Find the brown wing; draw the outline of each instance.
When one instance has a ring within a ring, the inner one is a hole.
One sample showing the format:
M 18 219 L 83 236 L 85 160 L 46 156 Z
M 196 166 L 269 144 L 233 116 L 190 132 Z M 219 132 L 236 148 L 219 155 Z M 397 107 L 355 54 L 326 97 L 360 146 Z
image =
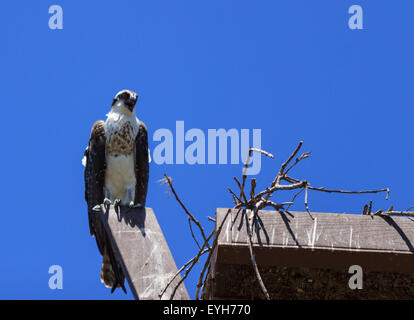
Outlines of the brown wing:
M 105 132 L 105 123 L 102 121 L 96 121 L 92 128 L 90 137 L 88 147 L 85 151 L 86 162 L 86 166 L 84 174 L 85 184 L 85 199 L 87 203 L 90 234 L 95 237 L 98 248 L 100 252 L 104 257 L 104 261 L 107 260 L 110 265 L 103 267 L 103 271 L 107 270 L 114 275 L 109 277 L 114 279 L 111 283 L 113 292 L 118 285 L 126 292 L 124 285 L 124 276 L 120 265 L 115 256 L 109 239 L 107 235 L 99 212 L 96 212 L 92 209 L 97 205 L 103 204 L 104 198 L 105 171 L 106 167 L 105 154 L 106 139 Z
M 135 166 L 136 180 L 135 199 L 134 203 L 138 205 L 138 203 L 145 207 L 148 184 L 149 170 L 148 140 L 147 131 L 146 125 L 141 121 L 140 122 L 139 130 L 136 137 L 135 144 Z
M 92 128 L 88 146 L 85 152 L 86 160 L 86 166 L 84 174 L 85 182 L 85 199 L 87 203 L 90 234 L 95 237 L 100 253 L 103 255 L 105 244 L 105 232 L 104 227 L 99 215 L 91 209 L 95 206 L 102 204 L 104 199 L 104 189 L 105 169 L 106 165 L 105 158 L 105 148 L 106 142 L 105 129 L 105 125 L 103 121 L 96 121 Z

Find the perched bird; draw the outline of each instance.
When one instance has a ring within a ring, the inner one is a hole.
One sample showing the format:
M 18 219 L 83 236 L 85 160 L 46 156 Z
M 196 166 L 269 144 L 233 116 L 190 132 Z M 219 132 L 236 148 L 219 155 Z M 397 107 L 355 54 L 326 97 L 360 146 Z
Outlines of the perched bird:
M 100 216 L 98 212 L 102 203 L 106 207 L 112 204 L 116 206 L 139 207 L 145 207 L 149 173 L 149 159 L 147 129 L 144 123 L 137 118 L 135 107 L 138 97 L 136 93 L 129 90 L 121 90 L 113 99 L 110 111 L 105 122 L 96 120 L 92 128 L 88 146 L 85 151 L 82 162 L 85 167 L 84 175 L 85 183 L 85 198 L 87 202 L 90 234 L 95 237 L 99 250 L 103 257 L 101 273 L 101 280 L 107 287 L 111 287 L 113 292 L 117 287 L 121 287 L 125 292 L 123 271 L 119 262 L 115 255 L 109 239 L 106 233 Z

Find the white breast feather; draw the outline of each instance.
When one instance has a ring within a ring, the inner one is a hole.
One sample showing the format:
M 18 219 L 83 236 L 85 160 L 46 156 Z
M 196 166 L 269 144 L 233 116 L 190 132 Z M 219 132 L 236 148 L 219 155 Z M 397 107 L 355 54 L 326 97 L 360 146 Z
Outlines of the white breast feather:
M 108 156 L 106 160 L 107 164 L 105 176 L 105 187 L 109 190 L 112 200 L 119 198 L 125 202 L 126 192 L 128 187 L 135 187 L 136 183 L 135 168 L 135 159 L 134 154 L 124 156 L 126 155 L 119 155 L 116 157 L 112 156 Z
M 124 202 L 128 202 L 132 199 L 126 199 L 127 195 L 127 188 L 135 188 L 136 183 L 135 168 L 135 153 L 133 152 L 127 155 L 119 154 L 117 156 L 111 155 L 106 155 L 105 187 L 110 194 L 110 200 L 120 199 Z M 133 125 L 135 136 L 138 132 L 139 126 L 139 122 L 137 118 L 123 114 L 120 114 L 116 112 L 110 112 L 105 123 L 107 142 L 109 136 L 114 132 L 120 129 L 125 122 L 128 121 Z

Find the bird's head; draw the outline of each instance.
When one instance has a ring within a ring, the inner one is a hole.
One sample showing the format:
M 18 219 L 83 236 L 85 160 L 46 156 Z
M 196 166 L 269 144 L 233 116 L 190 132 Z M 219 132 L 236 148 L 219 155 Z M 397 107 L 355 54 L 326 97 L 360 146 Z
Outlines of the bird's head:
M 118 92 L 112 102 L 112 107 L 116 106 L 119 107 L 121 112 L 126 112 L 121 108 L 126 108 L 130 113 L 134 112 L 135 106 L 136 103 L 138 99 L 138 95 L 134 92 L 129 90 L 123 90 L 119 92 Z

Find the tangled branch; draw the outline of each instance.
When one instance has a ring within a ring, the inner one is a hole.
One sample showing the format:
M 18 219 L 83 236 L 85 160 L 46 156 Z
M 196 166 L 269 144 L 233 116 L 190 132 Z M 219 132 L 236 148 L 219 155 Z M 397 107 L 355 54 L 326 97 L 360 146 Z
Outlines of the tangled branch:
M 265 151 L 253 148 L 249 149 L 249 154 L 244 167 L 243 175 L 241 184 L 234 178 L 240 190 L 240 196 L 236 197 L 233 191 L 229 190 L 233 196 L 235 204 L 235 208 L 243 208 L 252 211 L 252 217 L 246 220 L 246 224 L 248 235 L 247 240 L 254 271 L 255 271 L 258 282 L 266 299 L 271 299 L 262 279 L 256 263 L 253 248 L 251 231 L 256 222 L 257 216 L 259 211 L 267 207 L 271 207 L 277 211 L 287 211 L 296 199 L 303 191 L 305 192 L 304 201 L 305 210 L 313 220 L 308 204 L 308 194 L 309 190 L 332 193 L 352 194 L 375 193 L 386 192 L 388 200 L 389 192 L 389 188 L 374 190 L 352 191 L 327 189 L 323 187 L 312 187 L 308 181 L 295 179 L 287 175 L 297 164 L 310 156 L 310 152 L 306 152 L 302 154 L 292 162 L 302 147 L 303 142 L 301 140 L 298 145 L 286 161 L 281 166 L 278 172 L 269 187 L 257 193 L 255 192 L 256 182 L 254 178 L 251 180 L 250 199 L 247 200 L 246 194 L 244 190 L 247 178 L 246 173 L 251 156 L 253 152 L 259 152 L 273 158 L 273 155 Z M 287 190 L 299 190 L 294 196 L 291 201 L 278 203 L 269 200 L 276 191 L 285 191 Z M 287 182 L 287 184 L 281 184 L 282 181 Z
M 298 157 L 296 157 L 304 143 L 301 140 L 287 160 L 282 164 L 275 177 L 267 188 L 256 193 L 256 179 L 252 178 L 250 182 L 250 192 L 245 191 L 247 182 L 247 171 L 253 152 L 258 152 L 271 158 L 275 158 L 271 153 L 257 148 L 250 148 L 244 166 L 241 183 L 235 176 L 234 179 L 239 190 L 235 193 L 231 188 L 227 188 L 233 200 L 234 204 L 233 209 L 243 210 L 247 210 L 249 216 L 245 218 L 247 234 L 247 244 L 249 249 L 252 265 L 258 282 L 263 294 L 267 300 L 270 296 L 260 274 L 255 258 L 253 247 L 252 234 L 258 222 L 258 214 L 260 210 L 270 207 L 277 211 L 281 211 L 286 212 L 291 207 L 298 196 L 304 192 L 304 206 L 309 216 L 313 219 L 309 208 L 308 197 L 309 191 L 313 191 L 329 193 L 350 194 L 373 194 L 386 192 L 386 200 L 389 196 L 389 188 L 373 190 L 352 191 L 346 190 L 327 189 L 324 187 L 314 187 L 307 181 L 294 178 L 287 175 L 303 160 L 309 158 L 310 152 L 303 153 Z M 177 201 L 187 215 L 190 228 L 191 234 L 199 250 L 197 254 L 182 267 L 167 284 L 163 291 L 159 295 L 160 299 L 176 277 L 185 269 L 186 270 L 182 278 L 175 287 L 170 297 L 172 300 L 177 289 L 187 276 L 194 266 L 204 254 L 209 253 L 204 265 L 197 284 L 196 299 L 199 299 L 199 293 L 201 288 L 206 284 L 211 257 L 217 245 L 218 239 L 224 224 L 231 210 L 229 209 L 220 225 L 207 237 L 202 226 L 188 210 L 178 196 L 172 184 L 172 179 L 165 175 L 163 181 L 168 184 Z M 290 201 L 278 203 L 270 200 L 276 191 L 298 190 Z M 414 212 L 402 211 L 401 212 L 395 211 L 391 208 L 387 211 L 380 210 L 372 214 L 372 203 L 364 209 L 364 214 L 387 215 L 414 215 Z M 197 241 L 192 228 L 192 222 L 197 226 L 203 239 L 202 245 Z M 215 237 L 213 243 L 210 247 L 209 242 L 214 233 Z M 209 220 L 217 222 L 209 216 Z
M 404 211 L 396 211 L 394 210 L 394 206 L 391 206 L 388 210 L 384 210 L 380 209 L 375 212 L 372 211 L 372 201 L 370 201 L 369 205 L 367 204 L 365 205 L 362 213 L 363 215 L 380 216 L 399 216 L 414 217 L 414 211 L 408 211 L 414 207 L 411 207 Z

